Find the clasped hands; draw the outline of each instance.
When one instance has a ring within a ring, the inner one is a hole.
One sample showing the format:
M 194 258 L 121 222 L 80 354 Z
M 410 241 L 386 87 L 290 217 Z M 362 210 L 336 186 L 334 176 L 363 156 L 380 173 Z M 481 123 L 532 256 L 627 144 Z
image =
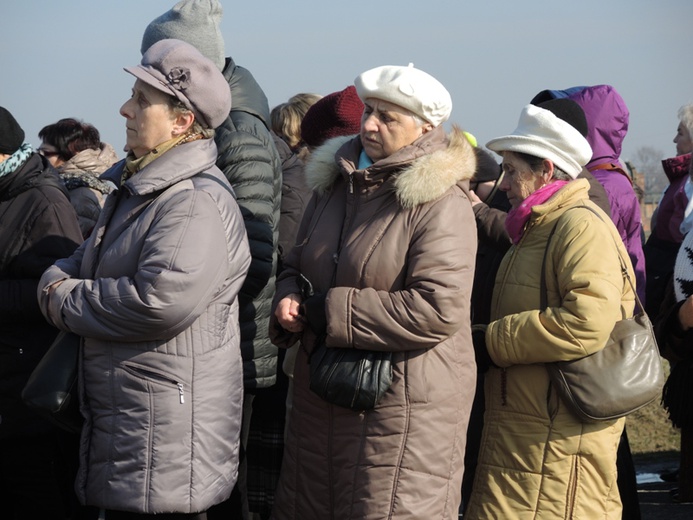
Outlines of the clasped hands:
M 299 294 L 293 293 L 280 300 L 275 311 L 275 316 L 282 327 L 287 331 L 293 333 L 297 333 L 302 332 L 307 324 L 316 335 L 322 335 L 326 333 L 327 323 L 325 306 L 327 294 L 319 293 L 315 294 L 303 300 Z

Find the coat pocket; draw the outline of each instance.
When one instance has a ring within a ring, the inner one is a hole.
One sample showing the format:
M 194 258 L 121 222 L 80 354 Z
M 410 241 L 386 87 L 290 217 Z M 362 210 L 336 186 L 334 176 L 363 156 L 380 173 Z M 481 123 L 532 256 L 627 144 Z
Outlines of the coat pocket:
M 152 493 L 160 493 L 162 489 L 184 489 L 189 485 L 187 472 L 179 471 L 181 461 L 189 457 L 192 449 L 190 434 L 192 422 L 192 397 L 189 384 L 172 374 L 162 370 L 127 361 L 120 364 L 123 374 L 120 395 L 122 419 L 119 428 L 130 433 L 116 435 L 119 445 L 115 451 L 125 451 L 138 462 L 142 477 L 142 493 L 147 497 Z
M 427 372 L 428 364 L 428 353 L 429 349 L 406 352 L 405 377 L 410 402 L 415 403 L 427 403 L 429 400 L 429 385 Z
M 132 363 L 123 363 L 123 368 L 125 371 L 139 380 L 151 391 L 156 389 L 156 393 L 171 397 L 177 393 L 179 404 L 185 404 L 185 394 L 186 388 L 184 383 L 178 378 L 163 371 Z

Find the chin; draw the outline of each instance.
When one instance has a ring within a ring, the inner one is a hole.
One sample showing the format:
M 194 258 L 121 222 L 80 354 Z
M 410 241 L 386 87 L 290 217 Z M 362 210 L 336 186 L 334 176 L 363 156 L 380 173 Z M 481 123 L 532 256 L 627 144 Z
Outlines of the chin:
M 377 147 L 364 146 L 364 150 L 370 159 L 374 162 L 376 162 L 384 157 L 383 153 L 381 149 Z

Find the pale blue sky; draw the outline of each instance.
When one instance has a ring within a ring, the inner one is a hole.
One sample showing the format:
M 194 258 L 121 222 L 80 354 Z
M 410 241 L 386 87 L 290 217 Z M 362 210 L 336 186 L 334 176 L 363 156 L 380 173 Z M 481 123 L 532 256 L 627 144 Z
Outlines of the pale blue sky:
M 324 94 L 344 88 L 362 71 L 383 64 L 414 64 L 439 79 L 451 92 L 454 107 L 450 121 L 475 134 L 481 144 L 513 130 L 522 107 L 541 89 L 610 83 L 621 93 L 632 113 L 622 158 L 631 159 L 639 146 L 651 145 L 667 156 L 676 154 L 672 141 L 678 121 L 676 113 L 681 104 L 693 102 L 693 0 L 585 0 L 579 1 L 521 0 L 384 0 L 318 1 L 222 0 L 224 13 L 222 27 L 227 53 L 256 76 L 273 107 L 300 91 Z M 172 0 L 7 0 L 0 15 L 0 104 L 11 111 L 26 131 L 28 142 L 37 145 L 39 128 L 63 117 L 76 117 L 94 124 L 123 157 L 124 121 L 117 111 L 127 98 L 134 79 L 121 68 L 139 63 L 141 36 L 148 23 L 176 3 Z

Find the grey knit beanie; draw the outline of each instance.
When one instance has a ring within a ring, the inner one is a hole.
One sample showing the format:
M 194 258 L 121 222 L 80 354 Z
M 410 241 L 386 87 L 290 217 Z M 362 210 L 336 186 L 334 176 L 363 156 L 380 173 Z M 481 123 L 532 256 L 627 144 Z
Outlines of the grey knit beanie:
M 216 0 L 182 0 L 171 9 L 152 21 L 145 30 L 142 41 L 141 50 L 142 55 L 155 43 L 164 39 L 176 39 L 184 41 L 194 46 L 205 56 L 215 63 L 222 72 L 225 65 L 225 58 L 224 41 L 220 29 L 223 8 L 220 2 Z

